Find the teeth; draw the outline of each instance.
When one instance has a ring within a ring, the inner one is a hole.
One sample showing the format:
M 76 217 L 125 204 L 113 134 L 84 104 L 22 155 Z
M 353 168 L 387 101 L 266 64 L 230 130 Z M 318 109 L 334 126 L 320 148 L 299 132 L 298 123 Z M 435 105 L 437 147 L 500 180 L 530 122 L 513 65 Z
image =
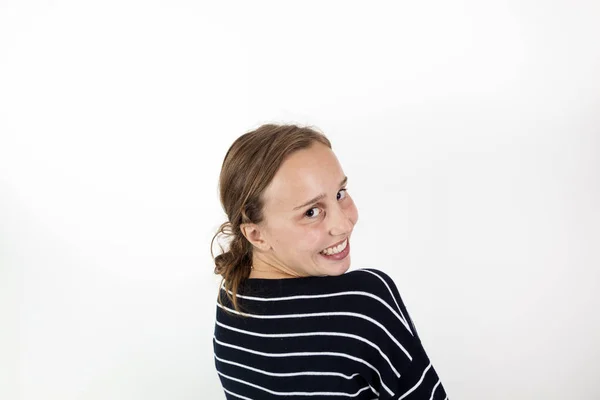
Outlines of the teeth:
M 335 247 L 326 249 L 320 252 L 327 255 L 329 255 L 336 254 L 342 251 L 346 248 L 347 244 L 347 238 L 344 242 L 339 245 Z

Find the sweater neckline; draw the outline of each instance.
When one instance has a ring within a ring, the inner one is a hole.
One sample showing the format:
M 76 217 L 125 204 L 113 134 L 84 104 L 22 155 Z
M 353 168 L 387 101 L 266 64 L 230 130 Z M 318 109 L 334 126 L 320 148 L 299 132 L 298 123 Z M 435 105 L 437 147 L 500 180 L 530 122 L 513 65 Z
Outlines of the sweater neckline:
M 307 282 L 314 281 L 325 278 L 333 278 L 337 276 L 330 276 L 326 275 L 324 276 L 312 276 L 289 278 L 249 278 L 245 279 L 242 283 L 251 286 L 259 285 L 264 286 L 264 285 L 269 286 L 275 285 L 279 286 L 284 285 L 293 285 Z
M 239 289 L 239 294 L 249 294 L 247 295 L 262 293 L 260 294 L 275 295 L 285 293 L 299 291 L 303 291 L 309 288 L 321 287 L 321 285 L 334 279 L 344 276 L 347 272 L 339 276 L 331 276 L 327 275 L 323 276 L 313 276 L 290 278 L 277 278 L 273 279 L 267 278 L 248 278 L 241 282 Z

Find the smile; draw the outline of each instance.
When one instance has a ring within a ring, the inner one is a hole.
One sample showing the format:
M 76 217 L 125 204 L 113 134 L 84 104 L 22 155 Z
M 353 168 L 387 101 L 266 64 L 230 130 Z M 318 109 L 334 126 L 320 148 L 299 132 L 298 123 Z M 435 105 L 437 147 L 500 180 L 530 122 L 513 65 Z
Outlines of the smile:
M 327 255 L 331 255 L 340 253 L 346 249 L 348 242 L 348 237 L 341 242 L 340 243 L 325 249 L 320 252 L 322 254 Z

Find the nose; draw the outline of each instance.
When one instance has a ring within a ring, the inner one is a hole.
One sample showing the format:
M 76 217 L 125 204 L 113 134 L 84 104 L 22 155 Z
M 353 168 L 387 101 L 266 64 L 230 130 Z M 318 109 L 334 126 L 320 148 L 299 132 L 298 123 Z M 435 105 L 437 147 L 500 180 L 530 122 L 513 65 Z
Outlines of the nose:
M 353 224 L 344 211 L 340 206 L 336 206 L 331 209 L 329 214 L 330 222 L 330 227 L 329 231 L 332 236 L 340 236 L 348 234 L 353 229 Z

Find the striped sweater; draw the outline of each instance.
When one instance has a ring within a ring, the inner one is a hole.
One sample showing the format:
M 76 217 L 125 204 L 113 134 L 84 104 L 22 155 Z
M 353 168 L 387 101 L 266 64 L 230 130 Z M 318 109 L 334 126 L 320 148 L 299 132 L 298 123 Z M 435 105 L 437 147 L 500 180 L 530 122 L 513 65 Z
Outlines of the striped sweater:
M 377 269 L 367 268 L 350 271 L 340 276 L 307 277 L 283 279 L 247 279 L 238 291 L 238 300 L 244 316 L 235 311 L 221 286 L 222 304 L 217 303 L 213 343 L 215 366 L 227 399 L 279 400 L 284 399 L 353 399 L 360 400 L 415 399 L 444 400 L 448 398 L 444 388 L 424 349 L 395 284 L 388 275 Z

